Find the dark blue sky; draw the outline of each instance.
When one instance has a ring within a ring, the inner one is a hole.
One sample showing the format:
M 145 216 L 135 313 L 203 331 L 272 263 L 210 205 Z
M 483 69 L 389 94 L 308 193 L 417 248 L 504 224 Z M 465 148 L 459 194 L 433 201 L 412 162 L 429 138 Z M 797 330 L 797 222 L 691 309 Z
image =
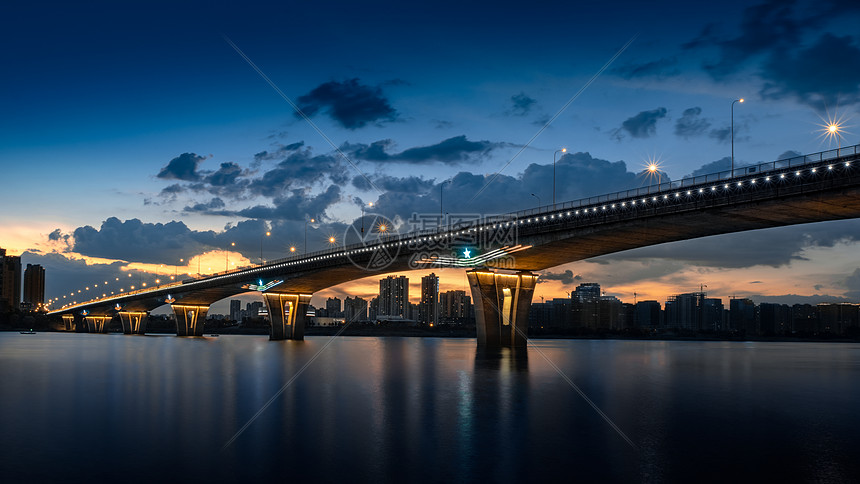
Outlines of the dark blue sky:
M 517 210 L 551 198 L 552 154 L 562 146 L 571 150 L 558 164 L 558 199 L 569 200 L 648 183 L 639 174 L 648 159 L 657 159 L 668 178 L 728 169 L 731 100 L 742 96 L 748 101 L 734 108 L 736 163 L 753 163 L 835 147 L 836 141 L 821 137 L 821 125 L 829 118 L 845 120 L 843 146 L 857 144 L 860 67 L 859 8 L 855 2 L 716 2 L 490 3 L 293 2 L 277 4 L 238 2 L 96 2 L 85 4 L 23 2 L 3 7 L 0 24 L 2 75 L 0 82 L 0 162 L 8 180 L 28 180 L 5 188 L 0 203 L 16 210 L 0 215 L 0 246 L 49 267 L 49 297 L 71 291 L 71 280 L 89 272 L 95 279 L 118 272 L 118 267 L 148 269 L 207 254 L 205 266 L 234 241 L 236 263 L 259 258 L 259 233 L 273 231 L 266 258 L 274 258 L 302 240 L 306 218 L 322 220 L 310 228 L 310 244 L 318 248 L 360 214 L 360 203 L 374 202 L 379 212 L 406 220 L 413 213 L 438 213 L 440 183 L 445 182 L 447 212 L 482 214 Z M 670 246 L 689 255 L 680 267 L 656 249 L 558 268 L 594 278 L 628 300 L 635 287 L 655 295 L 694 289 L 704 277 L 719 293 L 851 297 L 853 267 L 839 262 L 833 273 L 801 267 L 803 261 L 842 261 L 855 246 L 856 222 L 783 229 L 760 237 L 762 244 L 791 239 L 765 258 L 740 235 L 715 239 L 722 246 L 738 244 L 731 262 L 697 252 L 703 241 Z M 323 139 L 229 44 L 233 41 L 319 128 Z M 774 273 L 767 289 L 759 282 L 772 266 L 804 274 L 793 287 Z M 547 122 L 632 38 L 633 42 L 548 126 Z M 550 296 L 571 289 L 556 282 L 542 285 Z M 757 283 L 749 288 L 728 287 L 732 278 Z M 504 166 L 486 194 L 472 198 Z M 351 159 L 339 158 L 332 143 Z M 519 149 L 541 132 L 518 157 Z

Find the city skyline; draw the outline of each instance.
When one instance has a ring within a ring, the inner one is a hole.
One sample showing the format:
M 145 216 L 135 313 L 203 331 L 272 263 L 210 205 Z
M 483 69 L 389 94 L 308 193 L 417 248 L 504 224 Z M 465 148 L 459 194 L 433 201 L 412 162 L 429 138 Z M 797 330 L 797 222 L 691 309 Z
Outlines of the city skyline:
M 442 3 L 427 13 L 410 6 L 386 7 L 384 16 L 343 3 L 324 15 L 302 6 L 271 13 L 304 20 L 286 31 L 248 12 L 184 7 L 167 16 L 154 7 L 120 30 L 113 21 L 123 13 L 109 6 L 86 15 L 62 6 L 38 17 L 28 6 L 15 6 L 1 35 L 16 48 L 2 54 L 11 74 L 0 82 L 7 111 L 0 140 L 0 160 L 12 184 L 2 195 L 0 247 L 46 269 L 46 297 L 54 298 L 83 289 L 76 281 L 150 280 L 200 271 L 206 273 L 290 255 L 289 248 L 326 248 L 330 237 L 341 244 L 347 227 L 367 211 L 405 222 L 414 213 L 494 214 L 551 203 L 554 190 L 560 202 L 655 182 L 642 173 L 650 160 L 659 162 L 661 175 L 670 178 L 729 169 L 731 121 L 737 166 L 857 143 L 859 45 L 851 27 L 860 12 L 848 2 L 734 4 L 692 8 L 670 1 L 671 17 L 635 3 L 622 4 L 632 14 L 619 17 L 607 6 L 537 8 L 536 21 L 516 25 L 516 35 L 509 36 L 512 9 L 469 4 L 462 17 L 452 18 Z M 780 228 L 660 245 L 569 264 L 543 272 L 534 297 L 561 297 L 582 281 L 600 280 L 607 293 L 629 301 L 634 294 L 657 300 L 707 284 L 710 294 L 776 300 L 856 301 L 860 294 L 860 263 L 856 259 L 860 223 L 854 220 Z M 376 275 L 316 293 L 314 303 L 332 296 L 367 295 L 380 276 Z M 324 139 L 284 101 L 236 51 L 236 46 L 318 125 Z M 441 290 L 468 289 L 462 270 L 435 270 Z M 843 138 L 827 137 L 822 124 L 842 120 Z M 565 110 L 559 111 L 615 54 L 620 54 Z M 488 192 L 504 192 L 506 197 L 474 196 L 500 169 Z M 596 19 L 613 16 L 613 25 L 598 29 Z M 568 17 L 577 23 L 552 27 L 552 20 Z M 323 37 L 331 42 L 304 43 L 302 39 Z M 430 270 L 407 273 L 414 282 Z M 398 22 L 420 15 L 424 22 Z M 356 16 L 370 23 L 356 28 Z

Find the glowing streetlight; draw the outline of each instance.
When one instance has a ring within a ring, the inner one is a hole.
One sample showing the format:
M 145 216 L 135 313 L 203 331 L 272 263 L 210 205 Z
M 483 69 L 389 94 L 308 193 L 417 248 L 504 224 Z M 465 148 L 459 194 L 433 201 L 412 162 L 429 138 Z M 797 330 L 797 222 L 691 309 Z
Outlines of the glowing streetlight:
M 295 253 L 296 249 L 296 247 L 295 246 L 291 246 L 289 249 L 291 253 Z
M 743 103 L 745 98 L 740 98 L 735 100 L 731 104 L 731 177 L 735 176 L 734 175 L 734 137 L 733 116 L 733 109 L 735 103 Z
M 260 261 L 261 267 L 264 263 L 263 256 L 263 242 L 264 236 L 262 235 L 261 234 L 260 245 Z M 270 230 L 265 232 L 265 236 L 265 237 L 269 237 L 271 234 Z
M 225 249 L 225 271 L 228 271 L 229 269 L 229 253 L 227 249 Z M 231 242 L 231 247 L 235 247 L 235 242 Z
M 307 253 L 307 238 L 308 224 L 311 223 L 315 223 L 315 219 L 311 217 L 308 221 L 306 218 L 305 230 L 304 251 L 306 255 Z
M 559 152 L 566 153 L 566 148 L 562 148 L 561 150 L 555 150 L 553 158 L 553 209 L 555 209 L 556 193 L 556 156 Z

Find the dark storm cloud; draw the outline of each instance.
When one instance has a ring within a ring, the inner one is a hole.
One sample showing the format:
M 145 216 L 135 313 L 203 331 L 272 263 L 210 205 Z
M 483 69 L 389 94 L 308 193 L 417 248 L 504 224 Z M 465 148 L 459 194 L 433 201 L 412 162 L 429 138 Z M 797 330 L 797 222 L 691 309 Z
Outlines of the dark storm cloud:
M 186 181 L 197 181 L 201 179 L 201 175 L 196 171 L 199 164 L 207 158 L 193 153 L 184 153 L 179 156 L 172 159 L 169 162 L 157 175 L 158 178 L 167 179 L 176 179 Z
M 389 153 L 390 148 L 395 144 L 391 139 L 379 140 L 368 145 L 362 144 L 346 144 L 341 148 L 357 159 L 377 162 L 388 161 L 415 163 L 427 163 L 438 162 L 446 164 L 459 164 L 483 156 L 500 147 L 506 146 L 505 143 L 486 141 L 470 141 L 464 135 L 449 138 L 432 145 L 409 148 L 399 153 Z
M 702 135 L 706 133 L 711 124 L 708 119 L 701 117 L 702 109 L 699 107 L 692 107 L 684 111 L 682 117 L 677 120 L 675 126 L 675 134 L 684 138 L 688 138 Z
M 596 259 L 607 261 L 630 260 L 665 259 L 703 266 L 723 268 L 743 268 L 757 266 L 782 267 L 796 260 L 806 260 L 802 251 L 809 248 L 818 247 L 830 248 L 839 243 L 850 243 L 860 241 L 860 220 L 822 222 L 787 227 L 756 230 L 708 237 L 653 246 L 600 257 Z
M 530 113 L 531 109 L 536 105 L 537 101 L 527 95 L 523 91 L 518 94 L 511 96 L 510 100 L 512 105 L 507 113 L 516 116 L 525 116 Z
M 761 96 L 766 99 L 794 99 L 823 111 L 829 106 L 852 104 L 860 102 L 860 50 L 851 36 L 839 37 L 829 34 L 823 34 L 816 43 L 807 49 L 794 49 L 781 51 L 773 54 L 763 65 L 762 73 L 765 83 L 760 92 Z
M 123 222 L 112 216 L 103 222 L 99 230 L 87 225 L 74 230 L 74 251 L 84 255 L 103 258 L 153 263 L 186 258 L 191 254 L 201 252 L 213 240 L 214 232 L 192 232 L 183 222 L 171 222 L 164 224 L 144 223 L 137 219 L 131 219 Z
M 632 117 L 627 119 L 622 123 L 621 127 L 613 131 L 613 135 L 616 139 L 620 139 L 622 135 L 621 131 L 625 131 L 635 138 L 647 138 L 656 135 L 656 125 L 657 121 L 667 116 L 667 108 L 661 107 L 656 109 L 647 111 L 643 111 Z
M 355 78 L 341 82 L 332 81 L 321 84 L 308 93 L 299 97 L 297 101 L 300 108 L 307 116 L 312 116 L 318 113 L 325 113 L 342 126 L 352 130 L 363 127 L 370 123 L 376 123 L 396 120 L 397 113 L 383 93 L 380 87 L 367 86 L 360 83 L 359 79 Z
M 570 285 L 577 281 L 583 280 L 581 275 L 574 275 L 571 270 L 566 270 L 560 273 L 556 273 L 549 271 L 542 272 L 537 282 L 540 283 L 544 283 L 550 281 L 560 281 L 564 285 Z
M 679 75 L 680 71 L 675 67 L 677 64 L 677 59 L 673 57 L 669 58 L 663 58 L 653 61 L 642 63 L 629 63 L 620 67 L 613 69 L 614 73 L 626 79 L 630 79 L 644 77 L 655 77 L 662 78 Z
M 281 159 L 287 156 L 292 152 L 304 147 L 304 141 L 299 141 L 291 144 L 278 146 L 278 148 L 271 152 L 267 151 L 263 151 L 255 154 L 254 157 L 255 161 L 259 161 Z
M 269 220 L 304 220 L 310 217 L 318 217 L 325 213 L 329 206 L 340 201 L 340 187 L 336 185 L 330 185 L 325 191 L 315 196 L 308 196 L 307 190 L 299 189 L 292 189 L 288 196 L 276 198 L 271 206 L 260 205 L 237 211 L 236 215 L 244 217 Z

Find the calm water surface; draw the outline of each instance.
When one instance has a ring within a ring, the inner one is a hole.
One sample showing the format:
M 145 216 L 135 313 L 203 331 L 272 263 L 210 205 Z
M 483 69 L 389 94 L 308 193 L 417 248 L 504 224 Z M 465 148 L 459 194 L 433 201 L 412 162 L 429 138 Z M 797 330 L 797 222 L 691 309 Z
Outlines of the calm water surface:
M 860 344 L 536 340 L 528 352 L 477 352 L 474 339 L 310 337 L 304 342 L 271 342 L 261 336 L 224 336 L 217 338 L 179 338 L 171 336 L 0 333 L 0 482 L 121 482 L 190 481 L 467 482 L 699 482 L 706 481 L 860 482 Z M 576 385 L 618 428 L 617 432 L 569 383 Z

